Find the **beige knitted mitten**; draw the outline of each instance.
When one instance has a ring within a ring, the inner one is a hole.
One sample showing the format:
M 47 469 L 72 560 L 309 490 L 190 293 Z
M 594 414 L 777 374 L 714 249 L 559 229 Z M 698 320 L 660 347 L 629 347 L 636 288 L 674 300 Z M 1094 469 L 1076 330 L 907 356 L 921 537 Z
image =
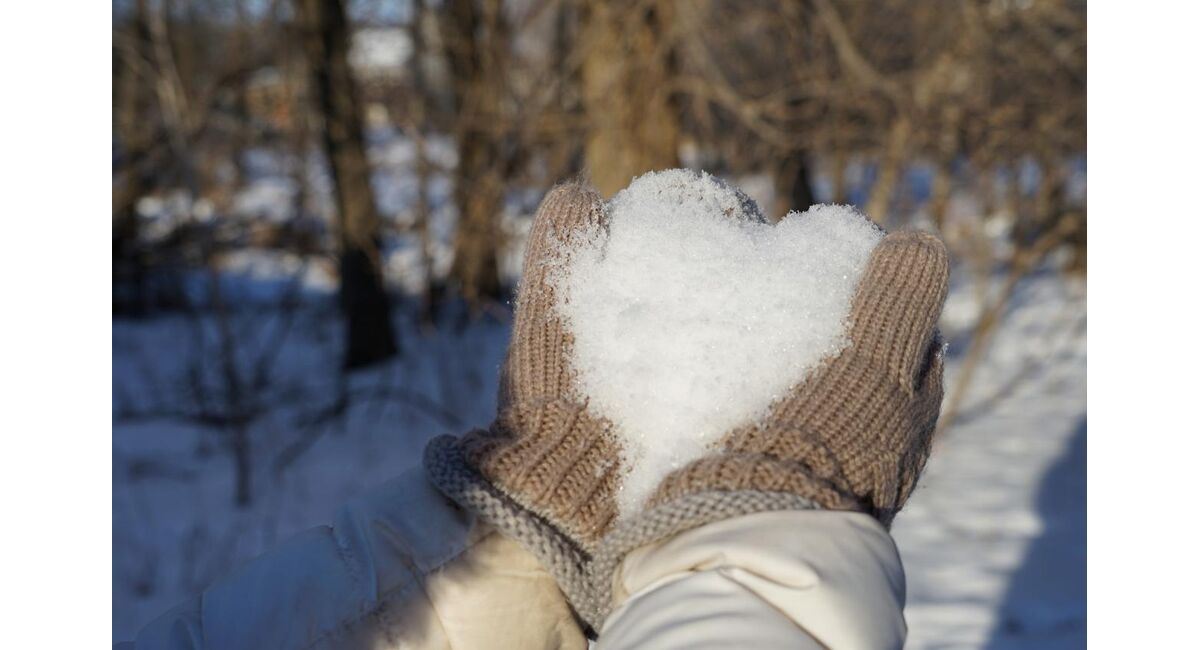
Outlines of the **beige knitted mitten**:
M 433 440 L 426 451 L 425 464 L 431 478 L 446 495 L 475 512 L 532 552 L 555 577 L 584 622 L 599 630 L 608 611 L 612 572 L 628 550 L 713 521 L 768 510 L 820 508 L 865 512 L 888 525 L 912 491 L 927 458 L 941 400 L 942 352 L 936 324 L 947 291 L 948 263 L 945 247 L 931 235 L 907 232 L 890 234 L 877 245 L 859 282 L 847 321 L 848 345 L 773 406 L 766 420 L 730 431 L 709 454 L 666 476 L 641 514 L 616 526 L 616 493 L 620 485 L 620 448 L 608 421 L 588 413 L 586 396 L 577 395 L 570 362 L 573 338 L 557 314 L 550 274 L 567 262 L 572 240 L 606 227 L 605 208 L 598 194 L 575 183 L 553 189 L 537 212 L 527 246 L 511 344 L 501 378 L 499 414 L 489 430 Z
M 572 240 L 606 227 L 606 214 L 601 197 L 583 184 L 566 184 L 554 188 L 539 207 L 527 242 L 510 346 L 501 375 L 498 416 L 488 430 L 475 430 L 458 439 L 447 435 L 434 439 L 426 449 L 425 465 L 433 482 L 447 495 L 475 512 L 532 552 L 555 576 L 573 603 L 587 599 L 586 560 L 617 514 L 615 493 L 619 480 L 619 453 L 609 423 L 586 412 L 586 400 L 574 392 L 574 377 L 569 365 L 573 338 L 558 315 L 550 275 L 567 262 Z
M 849 345 L 778 402 L 763 422 L 744 426 L 726 435 L 718 451 L 667 476 L 651 500 L 651 507 L 699 492 L 749 490 L 792 493 L 806 497 L 825 509 L 865 511 L 887 527 L 913 490 L 927 457 L 942 398 L 942 344 L 935 328 L 947 292 L 948 262 L 944 245 L 932 235 L 916 232 L 891 233 L 876 247 L 857 288 L 848 319 Z
M 887 527 L 911 494 L 928 457 L 942 398 L 943 346 L 936 326 L 948 288 L 948 257 L 944 245 L 932 235 L 914 232 L 888 234 L 875 248 L 856 289 L 847 323 L 849 344 L 837 355 L 828 359 L 774 406 L 763 422 L 745 425 L 727 434 L 713 452 L 666 476 L 641 514 L 612 530 L 596 553 L 590 570 L 595 593 L 580 615 L 598 628 L 607 614 L 612 575 L 626 552 L 713 521 L 770 510 L 823 508 L 868 513 Z

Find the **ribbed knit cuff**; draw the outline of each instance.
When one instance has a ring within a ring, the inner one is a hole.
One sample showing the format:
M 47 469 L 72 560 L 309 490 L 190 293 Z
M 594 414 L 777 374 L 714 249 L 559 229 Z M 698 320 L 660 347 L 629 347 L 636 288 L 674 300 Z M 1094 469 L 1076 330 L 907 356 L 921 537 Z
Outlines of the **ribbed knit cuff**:
M 824 477 L 799 458 L 782 458 L 762 453 L 726 451 L 699 459 L 668 475 L 660 484 L 650 502 L 650 506 L 676 501 L 696 493 L 747 491 L 773 493 L 790 493 L 817 504 L 826 509 L 869 512 L 869 508 L 850 493 L 849 486 Z
M 439 491 L 463 508 L 473 513 L 530 552 L 552 576 L 577 612 L 588 608 L 594 599 L 588 568 L 590 557 L 587 552 L 562 533 L 557 527 L 514 501 L 471 467 L 466 460 L 460 439 L 448 434 L 432 439 L 425 448 L 423 463 L 429 479 Z
M 521 505 L 552 523 L 578 545 L 585 548 L 595 545 L 616 517 L 616 495 L 621 471 L 617 443 L 603 422 L 588 414 L 583 407 L 564 400 L 553 400 L 535 404 L 515 404 L 504 410 L 488 431 L 474 431 L 463 436 L 461 443 L 466 462 L 497 488 Z
M 773 511 L 822 509 L 816 502 L 789 492 L 743 491 L 713 491 L 688 494 L 676 499 L 653 506 L 632 519 L 620 523 L 607 535 L 595 553 L 588 568 L 590 588 L 582 594 L 586 598 L 578 603 L 573 603 L 579 616 L 595 630 L 600 630 L 613 607 L 612 590 L 615 574 L 626 555 L 635 550 L 707 524 L 746 515 Z

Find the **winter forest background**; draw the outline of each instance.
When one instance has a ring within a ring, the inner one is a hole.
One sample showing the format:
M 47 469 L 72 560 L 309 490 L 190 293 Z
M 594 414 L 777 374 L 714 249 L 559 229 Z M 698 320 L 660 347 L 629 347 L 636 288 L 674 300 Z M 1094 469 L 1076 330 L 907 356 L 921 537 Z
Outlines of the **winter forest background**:
M 852 203 L 888 227 L 917 226 L 938 231 L 956 258 L 943 327 L 951 346 L 941 427 L 926 477 L 893 529 L 906 564 L 911 648 L 1083 647 L 1086 633 L 1086 6 L 1064 0 L 113 0 L 112 186 L 113 639 L 128 639 L 154 616 L 301 529 L 328 522 L 339 502 L 416 464 L 425 439 L 489 422 L 525 232 L 541 195 L 555 183 L 585 171 L 607 197 L 646 170 L 686 165 L 721 175 L 746 189 L 773 218 L 818 202 Z

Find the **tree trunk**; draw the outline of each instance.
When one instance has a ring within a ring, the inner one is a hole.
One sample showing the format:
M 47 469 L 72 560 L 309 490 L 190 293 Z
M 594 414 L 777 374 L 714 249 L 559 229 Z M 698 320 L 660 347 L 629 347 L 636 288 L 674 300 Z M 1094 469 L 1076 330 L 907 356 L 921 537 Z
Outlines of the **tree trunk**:
M 474 308 L 500 296 L 500 287 L 497 250 L 500 236 L 496 221 L 502 206 L 503 191 L 495 166 L 498 155 L 486 136 L 469 130 L 459 139 L 459 157 L 454 194 L 459 213 L 459 222 L 455 233 L 454 256 L 451 272 L 465 300 Z
M 112 201 L 113 215 L 113 314 L 144 316 L 149 308 L 146 262 L 140 239 L 140 224 L 136 204 L 152 187 L 152 155 L 146 126 L 152 100 L 148 86 L 136 71 L 137 58 L 148 57 L 151 50 L 146 0 L 137 0 L 130 26 L 131 36 L 127 49 L 113 51 L 118 70 L 114 77 L 114 129 L 120 148 L 121 183 L 114 188 Z
M 677 110 L 671 98 L 670 83 L 676 69 L 666 33 L 671 21 L 669 3 L 661 1 L 648 3 L 592 1 L 586 4 L 582 13 L 583 27 L 581 37 L 584 54 L 582 69 L 583 97 L 589 125 L 585 158 L 594 184 L 602 195 L 609 197 L 627 185 L 633 177 L 648 171 L 679 166 L 678 152 L 680 136 Z
M 413 91 L 409 101 L 412 137 L 415 143 L 415 163 L 417 182 L 417 190 L 415 222 L 421 254 L 421 266 L 424 279 L 418 320 L 423 330 L 430 330 L 437 320 L 442 294 L 442 281 L 435 276 L 431 223 L 432 209 L 429 196 L 429 186 L 433 171 L 428 156 L 425 136 L 428 128 L 430 91 L 425 78 L 424 63 L 429 48 L 425 37 L 426 9 L 424 0 L 415 0 L 413 4 L 413 17 L 409 27 L 409 32 L 413 47 L 409 62 Z
M 832 157 L 831 169 L 832 183 L 832 202 L 838 204 L 848 204 L 848 195 L 846 183 L 846 175 L 849 162 L 847 148 L 845 145 L 838 145 Z
M 817 202 L 812 187 L 807 151 L 797 150 L 786 156 L 777 169 L 775 175 L 776 203 L 773 218 L 780 219 L 792 210 L 803 212 Z
M 932 185 L 932 195 L 930 201 L 930 218 L 939 232 L 944 232 L 945 226 L 945 219 L 949 206 L 952 190 L 952 161 L 943 155 L 938 161 Z
M 454 194 L 459 216 L 454 245 L 455 251 L 451 273 L 466 301 L 474 308 L 486 301 L 500 296 L 497 250 L 500 242 L 497 220 L 504 196 L 503 187 L 506 166 L 498 140 L 496 122 L 500 113 L 501 61 L 495 60 L 504 54 L 505 27 L 499 0 L 450 0 L 446 8 L 447 14 L 441 22 L 452 77 L 457 116 L 458 163 L 456 168 Z
M 871 191 L 866 210 L 867 217 L 882 225 L 886 223 L 893 193 L 900 176 L 901 169 L 907 152 L 912 128 L 911 122 L 907 116 L 901 115 L 895 118 L 889 131 L 882 158 L 878 177 Z
M 349 32 L 342 0 L 296 0 L 295 4 L 303 35 L 303 46 L 312 82 L 311 92 L 323 121 L 322 138 L 334 181 L 339 231 L 340 302 L 346 323 L 345 368 L 358 368 L 393 356 L 399 351 L 391 326 L 389 304 L 380 268 L 379 237 L 380 219 L 374 202 L 364 144 L 357 92 L 348 62 Z

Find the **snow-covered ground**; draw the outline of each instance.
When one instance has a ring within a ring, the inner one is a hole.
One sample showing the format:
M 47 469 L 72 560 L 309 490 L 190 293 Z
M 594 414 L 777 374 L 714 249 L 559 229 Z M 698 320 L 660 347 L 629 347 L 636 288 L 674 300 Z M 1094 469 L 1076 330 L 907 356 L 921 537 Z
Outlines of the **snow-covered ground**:
M 1043 274 L 1020 285 L 1012 309 L 975 378 L 958 422 L 939 441 L 921 483 L 892 530 L 905 562 L 908 584 L 909 648 L 1078 648 L 1086 646 L 1086 298 L 1083 283 Z M 943 323 L 952 336 L 973 319 L 973 298 L 964 286 L 951 294 Z M 947 368 L 947 385 L 952 387 L 958 375 L 960 356 Z
M 212 580 L 303 529 L 329 522 L 339 503 L 417 464 L 425 441 L 431 436 L 487 424 L 495 409 L 496 376 L 510 329 L 508 322 L 485 320 L 460 330 L 451 325 L 431 334 L 420 333 L 411 316 L 398 314 L 395 320 L 405 354 L 397 361 L 344 379 L 338 372 L 340 324 L 330 303 L 294 315 L 285 331 L 279 314 L 241 313 L 230 318 L 229 329 L 245 335 L 235 352 L 243 412 L 250 413 L 244 426 L 253 446 L 252 500 L 247 507 L 235 507 L 234 463 L 226 445 L 230 427 L 213 424 L 211 416 L 233 413 L 216 318 L 173 316 L 151 321 L 113 321 L 113 641 L 127 639 L 158 614 L 209 584 Z M 256 388 L 258 360 L 272 351 L 274 341 L 281 341 L 280 351 L 268 365 L 268 381 Z
M 113 640 L 128 639 L 147 621 L 225 572 L 302 529 L 327 522 L 341 501 L 416 464 L 423 442 L 433 435 L 487 423 L 494 406 L 496 375 L 508 334 L 508 323 L 496 319 L 421 334 L 409 315 L 396 315 L 406 353 L 399 361 L 343 382 L 336 373 L 338 331 L 331 304 L 319 296 L 292 317 L 271 370 L 269 386 L 252 393 L 264 411 L 246 426 L 256 450 L 254 499 L 248 508 L 234 508 L 232 461 L 221 447 L 221 430 L 180 415 L 197 409 L 197 386 L 206 381 L 209 410 L 221 410 L 220 332 L 215 319 L 177 316 L 141 322 L 113 321 Z M 1005 323 L 978 372 L 958 423 L 938 444 L 923 482 L 893 528 L 908 573 L 910 648 L 1080 647 L 1085 639 L 1086 499 L 1086 295 L 1081 284 L 1046 273 L 1021 284 Z M 236 354 L 249 377 L 255 361 L 280 333 L 280 314 L 247 309 L 231 317 L 230 327 L 244 336 Z M 953 346 L 946 384 L 954 385 L 965 341 L 962 334 L 975 315 L 974 290 L 957 283 L 943 322 Z M 312 445 L 284 468 L 276 467 L 307 441 Z M 342 391 L 351 396 L 344 413 L 335 412 Z

